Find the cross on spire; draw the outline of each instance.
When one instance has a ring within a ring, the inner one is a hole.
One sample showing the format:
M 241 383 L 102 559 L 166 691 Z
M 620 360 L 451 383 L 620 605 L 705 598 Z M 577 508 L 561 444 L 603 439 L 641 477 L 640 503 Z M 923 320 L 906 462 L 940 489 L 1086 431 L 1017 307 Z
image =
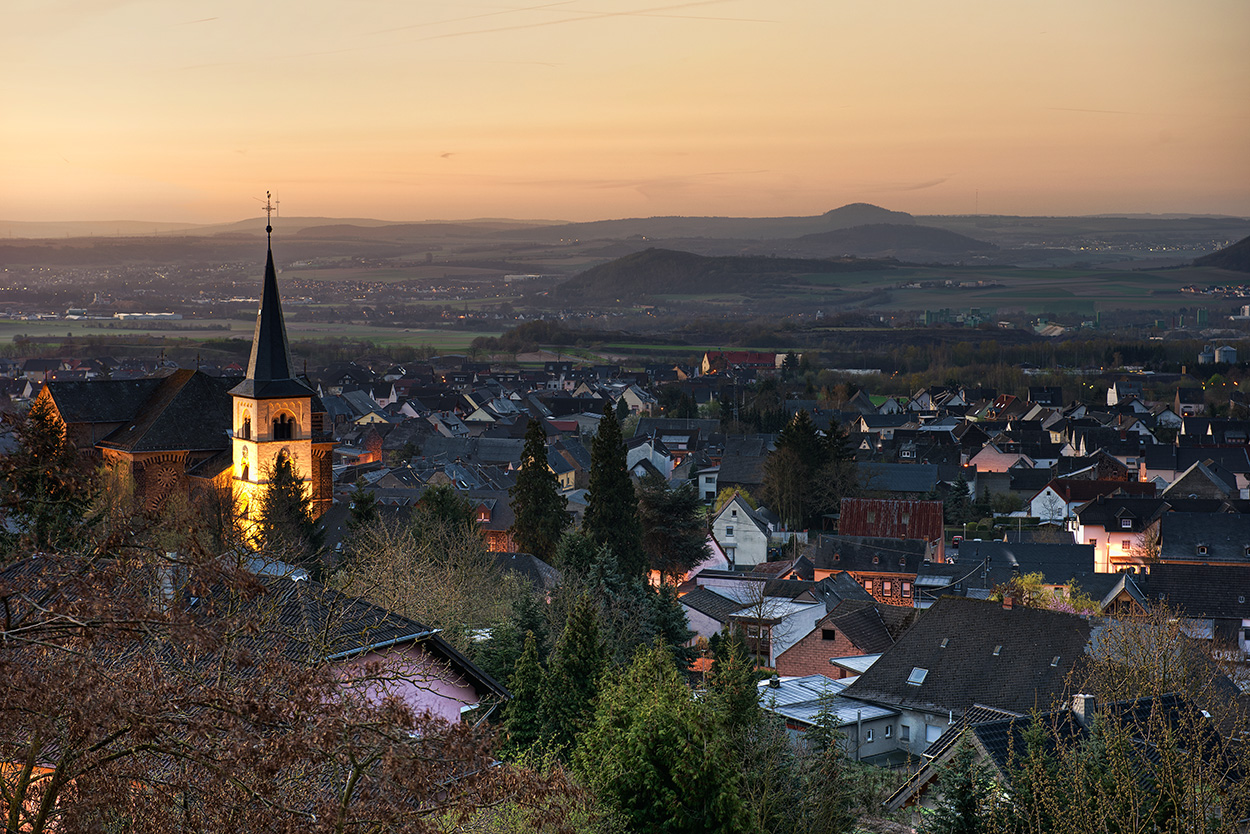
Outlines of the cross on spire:
M 267 191 L 266 194 L 266 201 L 264 209 L 266 211 L 267 221 L 266 229 L 267 235 L 271 235 L 272 231 L 272 227 L 271 223 L 272 215 L 276 208 L 271 199 L 271 192 Z

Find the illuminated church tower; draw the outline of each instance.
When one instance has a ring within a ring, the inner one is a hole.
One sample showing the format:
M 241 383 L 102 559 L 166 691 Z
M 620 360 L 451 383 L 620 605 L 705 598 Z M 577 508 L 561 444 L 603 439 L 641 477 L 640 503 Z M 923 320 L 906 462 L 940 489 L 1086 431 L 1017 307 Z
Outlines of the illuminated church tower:
M 295 376 L 280 303 L 271 243 L 272 225 L 267 223 L 268 247 L 262 292 L 246 379 L 231 390 L 232 404 L 234 493 L 244 518 L 254 518 L 255 503 L 267 486 L 274 462 L 280 455 L 289 458 L 313 503 L 313 514 L 318 516 L 330 507 L 332 498 L 331 455 L 334 441 L 324 430 L 324 409 L 315 393 L 306 382 Z

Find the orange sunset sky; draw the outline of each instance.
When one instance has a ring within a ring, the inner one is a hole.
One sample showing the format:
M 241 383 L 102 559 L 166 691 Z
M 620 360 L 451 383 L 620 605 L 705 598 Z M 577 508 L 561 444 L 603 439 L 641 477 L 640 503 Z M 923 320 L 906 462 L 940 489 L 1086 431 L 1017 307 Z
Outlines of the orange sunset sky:
M 860 200 L 915 213 L 1080 214 L 1112 212 L 1250 213 L 1250 3 L 1246 0 L 858 0 L 557 0 L 553 2 L 494 0 L 7 0 L 1 5 L 0 218 L 11 220 L 128 219 L 211 222 L 254 216 L 266 188 L 277 192 L 285 215 L 403 219 L 501 217 L 583 220 L 644 215 L 802 215 Z

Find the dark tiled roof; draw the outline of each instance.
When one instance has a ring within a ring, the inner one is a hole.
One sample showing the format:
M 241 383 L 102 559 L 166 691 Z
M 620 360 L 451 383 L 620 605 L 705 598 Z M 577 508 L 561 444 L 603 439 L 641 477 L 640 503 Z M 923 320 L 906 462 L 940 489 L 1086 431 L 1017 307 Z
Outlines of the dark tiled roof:
M 1091 634 L 1090 624 L 1079 616 L 1017 606 L 1009 610 L 996 603 L 944 596 L 923 614 L 912 628 L 846 691 L 845 695 L 895 706 L 944 712 L 950 710 L 962 712 L 977 702 L 1022 713 L 1047 704 L 1063 690 L 1066 677 L 1085 650 Z M 927 670 L 919 686 L 907 682 L 915 669 Z
M 857 465 L 861 486 L 872 492 L 927 493 L 935 488 L 939 479 L 938 466 L 933 464 L 900 464 L 863 462 Z
M 868 654 L 884 652 L 894 644 L 894 640 L 885 624 L 876 604 L 860 600 L 847 600 L 838 605 L 821 624 L 822 627 L 831 627 L 842 632 L 861 653 Z
M 1250 520 L 1250 515 L 1227 513 L 1200 513 L 1172 512 L 1162 516 L 1159 522 L 1160 558 L 1164 560 L 1207 560 L 1238 563 L 1250 566 Z
M 919 539 L 899 539 L 859 536 L 821 535 L 804 550 L 804 555 L 818 570 L 833 570 L 914 574 L 919 570 L 929 547 L 928 543 Z
M 114 431 L 97 445 L 132 452 L 166 451 L 170 450 L 215 451 L 230 448 L 231 408 L 230 390 L 238 378 L 212 377 L 197 371 L 180 370 L 164 378 L 128 422 Z
M 311 661 L 339 660 L 410 642 L 418 643 L 465 678 L 482 697 L 488 694 L 507 697 L 507 690 L 442 639 L 434 629 L 358 598 L 352 598 L 305 578 L 295 579 L 285 576 L 265 576 L 260 578 L 266 591 L 255 603 L 267 607 L 273 616 L 264 620 L 273 624 L 263 638 L 269 646 L 292 659 Z
M 1243 565 L 1201 565 L 1160 563 L 1152 566 L 1149 575 L 1134 577 L 1150 602 L 1162 602 L 1190 618 L 1250 619 L 1250 559 Z
M 563 579 L 560 571 L 533 555 L 522 553 L 501 552 L 494 554 L 496 566 L 505 572 L 516 574 L 529 582 L 536 588 L 542 590 L 550 590 L 559 585 Z
M 727 621 L 731 615 L 745 607 L 743 604 L 723 596 L 705 587 L 699 587 L 679 597 L 680 602 L 684 605 L 722 623 Z
M 117 423 L 129 421 L 163 380 L 159 378 L 143 378 L 131 380 L 48 382 L 47 388 L 63 420 L 68 423 Z

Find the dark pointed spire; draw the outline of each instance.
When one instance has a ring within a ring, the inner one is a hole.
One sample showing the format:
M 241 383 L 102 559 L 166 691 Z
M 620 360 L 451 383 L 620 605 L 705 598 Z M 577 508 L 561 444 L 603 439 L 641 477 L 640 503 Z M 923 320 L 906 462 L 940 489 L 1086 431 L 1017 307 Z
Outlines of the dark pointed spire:
M 269 246 L 267 257 L 261 300 L 254 332 L 253 344 L 246 378 L 259 382 L 265 382 L 292 379 L 292 364 L 280 301 L 272 252 Z
M 267 194 L 267 255 L 261 299 L 254 331 L 253 341 L 246 379 L 230 392 L 241 396 L 264 397 L 304 396 L 309 393 L 307 385 L 295 378 L 279 295 L 271 244 L 272 226 L 269 222 L 269 214 L 273 209 Z

